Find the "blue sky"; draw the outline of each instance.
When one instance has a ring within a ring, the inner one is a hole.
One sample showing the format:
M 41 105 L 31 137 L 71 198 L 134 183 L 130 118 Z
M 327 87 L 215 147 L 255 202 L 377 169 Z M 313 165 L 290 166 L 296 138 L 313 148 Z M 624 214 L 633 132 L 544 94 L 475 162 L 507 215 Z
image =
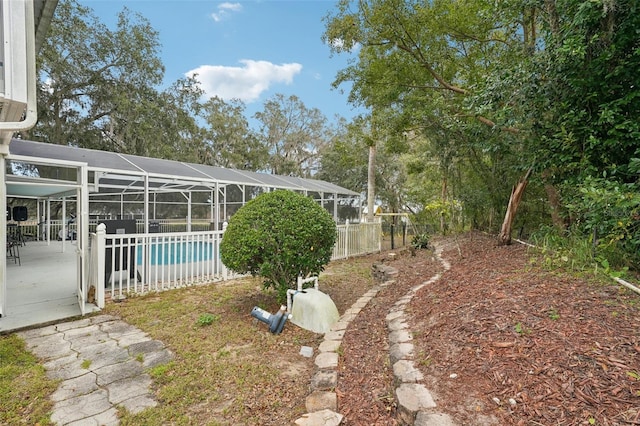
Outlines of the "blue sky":
M 165 81 L 166 86 L 189 73 L 197 73 L 203 89 L 211 96 L 216 95 L 224 99 L 239 98 L 247 105 L 246 113 L 248 118 L 261 109 L 265 101 L 278 93 L 298 96 L 307 108 L 318 108 L 330 121 L 337 114 L 348 119 L 362 112 L 347 104 L 348 86 L 340 86 L 343 92 L 330 88 L 337 72 L 346 67 L 348 58 L 343 55 L 331 57 L 329 48 L 320 41 L 325 28 L 322 18 L 335 8 L 335 2 L 330 0 L 268 0 L 219 2 L 202 0 L 78 0 L 81 4 L 90 7 L 103 22 L 113 29 L 117 13 L 125 7 L 144 16 L 159 33 L 162 59 L 166 68 Z

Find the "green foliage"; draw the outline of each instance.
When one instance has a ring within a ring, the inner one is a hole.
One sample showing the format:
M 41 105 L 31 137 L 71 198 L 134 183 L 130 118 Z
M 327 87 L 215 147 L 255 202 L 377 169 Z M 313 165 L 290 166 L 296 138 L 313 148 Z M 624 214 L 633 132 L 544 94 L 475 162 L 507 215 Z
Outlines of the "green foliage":
M 363 130 L 365 123 L 361 123 L 359 119 L 355 123 L 341 130 L 339 136 L 328 145 L 322 153 L 320 167 L 317 176 L 320 179 L 335 183 L 357 192 L 365 192 L 367 188 L 367 175 L 368 149 L 364 139 Z
M 170 120 L 175 120 L 176 116 L 168 111 L 159 112 L 161 100 L 159 94 L 152 86 L 162 83 L 164 68 L 159 57 L 159 35 L 145 18 L 126 9 L 119 13 L 115 29 L 110 29 L 96 17 L 91 9 L 80 5 L 75 1 L 69 0 L 58 3 L 48 36 L 39 59 L 39 122 L 32 132 L 40 139 L 53 143 L 91 148 L 105 148 L 108 143 L 118 148 L 113 151 L 145 155 L 141 150 L 152 149 L 160 145 L 158 131 L 165 115 Z M 148 144 L 140 144 L 141 140 L 148 140 Z
M 277 291 L 281 302 L 286 300 L 286 289 L 296 288 L 297 276 L 320 273 L 331 257 L 336 238 L 336 226 L 330 214 L 309 197 L 290 191 L 279 190 L 260 195 L 238 210 L 230 220 L 221 243 L 221 259 L 227 267 L 239 273 L 247 273 L 265 278 L 264 288 L 272 287 Z
M 559 233 L 557 228 L 550 227 L 542 227 L 531 234 L 531 241 L 539 248 L 543 266 L 547 268 L 564 268 L 568 267 L 577 271 L 587 271 L 596 268 L 597 261 L 595 257 L 592 243 L 587 239 L 580 235 L 573 233 L 566 235 Z
M 583 184 L 588 177 L 603 177 L 622 186 L 636 181 L 640 170 L 640 53 L 637 42 L 640 25 L 640 6 L 636 0 L 620 0 L 616 2 L 571 0 L 541 4 L 520 0 L 492 3 L 473 1 L 416 2 L 400 0 L 367 0 L 356 2 L 341 0 L 327 17 L 324 38 L 336 53 L 350 52 L 358 44 L 358 58 L 338 74 L 334 86 L 351 83 L 350 102 L 367 106 L 383 117 L 391 135 L 406 134 L 408 139 L 394 146 L 414 154 L 407 162 L 408 191 L 415 204 L 427 211 L 434 199 L 462 201 L 462 223 L 485 229 L 496 229 L 504 212 L 512 184 L 533 164 L 535 171 L 513 226 L 528 232 L 549 222 L 551 211 L 558 226 L 567 203 L 587 206 Z M 627 212 L 613 219 L 585 214 L 575 221 L 573 208 L 566 220 L 574 222 L 571 237 L 590 238 L 585 226 L 598 227 L 597 250 L 609 259 L 629 254 L 637 262 L 637 221 L 621 220 L 637 213 L 615 201 L 616 208 Z
M 558 229 L 544 226 L 532 234 L 531 238 L 534 244 L 540 248 L 540 255 L 548 268 L 567 267 L 579 271 L 594 271 L 617 277 L 623 276 L 630 269 L 637 270 L 639 261 L 638 244 L 640 223 L 637 219 L 638 193 L 629 193 L 626 197 L 622 197 L 623 202 L 616 205 L 616 197 L 607 196 L 595 202 L 593 197 L 577 198 L 570 204 L 572 208 L 571 213 L 575 221 L 567 232 L 559 233 Z M 590 187 L 584 194 L 603 193 Z M 626 203 L 635 198 L 636 199 L 630 206 Z M 591 210 L 587 210 L 585 206 L 590 206 Z
M 341 53 L 358 44 L 358 60 L 338 74 L 334 86 L 351 82 L 350 101 L 368 106 L 383 118 L 384 140 L 394 152 L 403 154 L 402 163 L 408 176 L 392 189 L 403 196 L 400 205 L 418 206 L 413 210 L 429 215 L 434 203 L 446 204 L 448 199 L 462 201 L 463 211 L 439 207 L 439 215 L 428 217 L 440 229 L 468 224 L 486 229 L 499 223 L 498 216 L 503 213 L 512 185 L 532 161 L 521 148 L 523 143 L 521 134 L 497 131 L 502 128 L 515 126 L 519 117 L 510 95 L 514 93 L 513 86 L 504 91 L 498 85 L 504 72 L 528 56 L 523 48 L 521 23 L 523 4 L 495 5 L 480 1 L 415 2 L 394 0 L 352 2 L 345 0 L 338 2 L 336 11 L 327 17 L 324 37 L 327 42 L 338 40 L 342 43 L 329 43 L 335 52 Z M 482 98 L 475 92 L 486 92 L 492 95 Z M 510 105 L 513 111 L 502 111 L 504 105 Z M 493 88 L 500 90 L 501 100 L 493 92 Z
M 415 221 L 422 224 L 428 224 L 433 229 L 439 229 L 443 233 L 448 230 L 453 230 L 454 232 L 460 229 L 462 207 L 463 207 L 461 202 L 457 200 L 432 200 L 423 206 L 423 209 L 420 213 L 416 215 Z
M 206 122 L 205 136 L 206 140 L 204 153 L 202 159 L 204 163 L 230 168 L 249 170 L 260 170 L 265 166 L 268 156 L 268 150 L 266 145 L 261 144 L 254 133 L 250 130 L 248 121 L 244 115 L 246 105 L 238 100 L 225 101 L 215 96 L 202 105 L 202 113 Z
M 411 243 L 412 247 L 416 249 L 424 249 L 429 248 L 430 235 L 426 233 L 421 233 L 413 236 Z
M 572 229 L 585 238 L 590 240 L 594 248 L 594 254 L 601 265 L 607 269 L 611 268 L 637 267 L 640 261 L 640 187 L 636 184 L 624 184 L 606 179 L 587 178 L 578 188 L 576 195 L 569 200 L 568 208 L 573 221 Z
M 520 336 L 523 337 L 530 334 L 532 330 L 527 327 L 523 324 L 523 323 L 520 322 L 516 323 L 514 327 L 514 331 Z
M 267 169 L 273 174 L 292 175 L 302 177 L 310 177 L 314 171 L 318 169 L 320 153 L 330 140 L 326 117 L 316 108 L 308 108 L 295 94 L 286 98 L 281 94 L 277 94 L 265 102 L 263 110 L 256 113 L 254 117 L 259 123 L 257 138 L 266 149 L 270 156 Z
M 219 321 L 220 317 L 219 315 L 209 314 L 211 313 L 206 313 L 200 315 L 197 321 L 197 325 L 202 326 L 208 326 L 214 323 L 215 322 Z
M 163 85 L 164 67 L 159 56 L 160 50 L 159 34 L 146 18 L 124 7 L 117 15 L 116 25 L 108 26 L 97 17 L 91 8 L 81 5 L 75 0 L 59 1 L 46 42 L 38 58 L 38 117 L 39 121 L 28 136 L 46 142 L 137 155 L 248 170 L 270 170 L 277 174 L 309 176 L 317 170 L 321 148 L 333 138 L 333 130 L 327 123 L 327 119 L 318 109 L 308 108 L 295 96 L 274 95 L 255 116 L 260 129 L 251 129 L 245 113 L 245 104 L 238 100 L 224 101 L 215 97 L 205 101 L 196 75 L 181 78 L 167 85 Z

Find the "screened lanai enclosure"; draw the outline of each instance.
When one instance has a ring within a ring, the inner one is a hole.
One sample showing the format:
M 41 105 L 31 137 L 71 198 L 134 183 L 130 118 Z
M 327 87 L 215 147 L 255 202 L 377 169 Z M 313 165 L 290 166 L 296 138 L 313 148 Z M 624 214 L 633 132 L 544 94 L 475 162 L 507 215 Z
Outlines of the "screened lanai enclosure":
M 360 194 L 327 182 L 137 156 L 13 139 L 4 166 L 7 207 L 7 253 L 5 281 L 2 285 L 0 331 L 12 327 L 7 320 L 26 313 L 34 318 L 54 308 L 44 303 L 59 297 L 81 314 L 102 307 L 109 299 L 118 300 L 130 295 L 218 281 L 235 277 L 220 261 L 219 246 L 226 221 L 242 206 L 261 193 L 281 189 L 296 191 L 313 198 L 335 218 L 339 231 L 333 258 L 338 259 L 380 250 L 380 223 L 358 223 L 361 213 Z M 46 271 L 38 275 L 36 269 Z M 44 282 L 50 277 L 54 282 Z

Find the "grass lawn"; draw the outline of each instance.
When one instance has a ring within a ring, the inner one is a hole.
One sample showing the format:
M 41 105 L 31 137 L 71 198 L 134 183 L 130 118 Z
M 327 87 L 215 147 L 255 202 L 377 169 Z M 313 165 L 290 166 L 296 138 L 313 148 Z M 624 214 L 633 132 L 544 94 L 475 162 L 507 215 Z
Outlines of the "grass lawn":
M 288 323 L 280 335 L 270 334 L 267 325 L 254 319 L 250 314 L 252 307 L 257 306 L 274 313 L 279 307 L 274 294 L 264 292 L 258 279 L 249 278 L 134 297 L 120 303 L 110 302 L 102 312 L 117 316 L 148 333 L 152 338 L 160 340 L 174 353 L 173 362 L 151 369 L 158 406 L 134 416 L 121 410 L 121 425 L 158 424 L 193 425 L 278 425 L 289 424 L 306 412 L 304 403 L 309 391 L 311 377 L 315 371 L 314 358 L 306 358 L 299 354 L 301 346 L 311 346 L 316 350 L 323 337 Z M 1 337 L 0 381 L 3 393 L 2 414 L 0 424 L 47 424 L 51 406 L 47 398 L 56 388 L 57 384 L 47 380 L 42 368 L 24 348 L 21 340 L 13 335 Z M 371 258 L 364 257 L 347 261 L 332 262 L 321 276 L 320 289 L 331 295 L 341 314 L 374 284 L 370 273 Z M 24 382 L 24 388 L 12 389 L 17 381 Z
M 47 379 L 44 369 L 33 355 L 26 351 L 24 342 L 14 334 L 0 336 L 0 396 L 0 425 L 46 425 L 51 424 L 49 420 L 52 403 L 49 399 L 49 395 L 57 389 L 57 382 Z

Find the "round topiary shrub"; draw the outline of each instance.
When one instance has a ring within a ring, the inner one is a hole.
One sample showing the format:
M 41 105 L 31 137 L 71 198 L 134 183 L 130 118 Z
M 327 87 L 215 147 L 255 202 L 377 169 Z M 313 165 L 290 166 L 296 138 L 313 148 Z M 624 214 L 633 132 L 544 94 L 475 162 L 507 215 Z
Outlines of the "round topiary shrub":
M 275 288 L 281 302 L 285 302 L 287 288 L 297 289 L 297 275 L 319 274 L 330 260 L 337 235 L 335 222 L 326 210 L 310 198 L 292 191 L 279 190 L 259 195 L 238 210 L 230 219 L 220 246 L 221 260 L 230 269 L 234 271 L 264 277 L 264 288 Z

